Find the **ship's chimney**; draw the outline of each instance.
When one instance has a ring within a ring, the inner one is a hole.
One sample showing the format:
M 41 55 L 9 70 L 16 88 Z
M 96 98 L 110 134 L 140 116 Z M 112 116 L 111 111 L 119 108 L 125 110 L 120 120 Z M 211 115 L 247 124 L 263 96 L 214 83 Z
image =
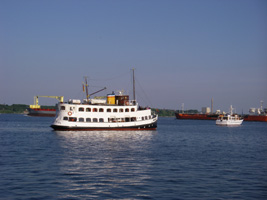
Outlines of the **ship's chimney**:
M 211 98 L 211 113 L 213 113 L 213 98 Z

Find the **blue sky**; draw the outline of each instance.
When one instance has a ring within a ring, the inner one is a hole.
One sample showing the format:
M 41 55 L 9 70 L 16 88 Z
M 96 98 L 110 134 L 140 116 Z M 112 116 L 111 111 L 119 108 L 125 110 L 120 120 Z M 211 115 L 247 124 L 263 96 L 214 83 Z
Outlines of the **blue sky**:
M 88 76 L 91 93 L 106 86 L 107 90 L 97 95 L 104 95 L 111 92 L 124 89 L 127 93 L 131 94 L 131 74 L 130 69 L 134 67 L 137 81 L 137 100 L 144 106 L 149 105 L 157 108 L 180 109 L 183 102 L 186 109 L 199 109 L 210 104 L 211 98 L 214 98 L 214 109 L 219 109 L 227 111 L 231 104 L 240 112 L 247 112 L 250 107 L 259 107 L 262 99 L 266 108 L 267 106 L 267 0 L 160 0 L 86 0 L 55 0 L 38 1 L 34 0 L 0 0 L 0 103 L 13 104 L 32 104 L 34 95 L 63 95 L 65 99 L 74 98 L 82 99 L 84 96 L 81 85 L 84 76 Z M 39 103 L 46 105 L 53 105 L 57 100 L 42 98 Z

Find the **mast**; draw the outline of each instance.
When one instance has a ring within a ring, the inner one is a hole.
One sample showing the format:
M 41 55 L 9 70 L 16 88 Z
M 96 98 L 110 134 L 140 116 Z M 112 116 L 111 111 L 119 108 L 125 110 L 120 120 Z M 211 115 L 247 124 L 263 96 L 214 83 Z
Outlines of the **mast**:
M 136 101 L 135 92 L 135 80 L 134 71 L 135 69 L 134 68 L 132 69 L 133 73 L 133 101 L 134 105 L 136 105 Z
M 231 104 L 230 109 L 230 115 L 233 115 L 233 108 Z
M 84 80 L 85 78 L 85 83 L 86 95 L 86 99 L 89 100 L 88 88 L 87 77 L 85 75 Z

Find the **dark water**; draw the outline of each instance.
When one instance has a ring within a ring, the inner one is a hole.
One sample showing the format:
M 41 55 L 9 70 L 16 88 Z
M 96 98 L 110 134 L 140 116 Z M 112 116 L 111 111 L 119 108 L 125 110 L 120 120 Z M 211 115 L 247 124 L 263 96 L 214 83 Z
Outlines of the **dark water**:
M 158 131 L 116 132 L 54 132 L 49 126 L 53 118 L 28 117 L 21 115 L 9 115 L 1 114 L 0 119 L 0 199 L 135 199 L 267 199 L 267 123 L 257 122 L 245 122 L 239 127 L 220 127 L 215 125 L 215 121 L 180 121 L 173 118 L 159 118 Z

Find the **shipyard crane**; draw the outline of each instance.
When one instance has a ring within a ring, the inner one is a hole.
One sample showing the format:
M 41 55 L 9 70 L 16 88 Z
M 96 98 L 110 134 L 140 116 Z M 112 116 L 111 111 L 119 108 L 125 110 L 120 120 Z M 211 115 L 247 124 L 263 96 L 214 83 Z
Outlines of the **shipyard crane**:
M 64 96 L 41 96 L 37 95 L 39 96 L 34 96 L 34 105 L 30 105 L 30 108 L 40 108 L 39 101 L 39 97 L 53 98 L 57 99 L 60 103 L 63 103 L 64 99 Z

